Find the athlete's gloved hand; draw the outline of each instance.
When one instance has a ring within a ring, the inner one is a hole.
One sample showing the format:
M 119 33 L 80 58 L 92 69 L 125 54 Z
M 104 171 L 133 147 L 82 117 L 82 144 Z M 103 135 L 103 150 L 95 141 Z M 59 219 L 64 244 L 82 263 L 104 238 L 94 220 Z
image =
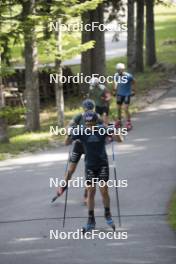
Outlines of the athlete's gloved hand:
M 67 188 L 67 186 L 63 187 L 59 187 L 57 191 L 57 195 L 58 197 L 62 195 Z
M 56 201 L 58 197 L 60 197 L 64 192 L 67 188 L 69 186 L 64 186 L 66 187 L 60 187 L 58 188 L 56 196 L 53 197 L 51 201 L 52 203 Z

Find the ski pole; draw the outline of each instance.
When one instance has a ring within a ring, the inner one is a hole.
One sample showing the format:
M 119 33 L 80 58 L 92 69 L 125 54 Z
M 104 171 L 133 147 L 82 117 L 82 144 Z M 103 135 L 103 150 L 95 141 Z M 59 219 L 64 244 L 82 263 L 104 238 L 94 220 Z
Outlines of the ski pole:
M 116 193 L 117 207 L 117 211 L 119 222 L 119 227 L 121 227 L 121 219 L 120 208 L 119 195 L 118 191 L 118 187 L 117 186 L 115 187 Z M 115 161 L 114 145 L 114 141 L 112 138 L 112 154 L 113 160 L 114 176 L 115 181 L 117 184 L 117 173 Z
M 63 229 L 65 226 L 66 212 L 67 207 L 68 193 L 68 187 L 67 185 L 65 196 L 64 212 L 63 221 Z M 67 171 L 69 162 L 72 150 L 72 145 L 71 145 L 69 150 L 69 154 L 66 168 L 66 173 Z
M 71 152 L 71 148 L 72 144 L 69 148 L 69 152 L 67 161 L 65 169 L 65 175 L 67 171 L 68 170 L 68 166 L 70 158 Z M 53 197 L 51 203 L 55 202 L 60 195 L 57 194 L 57 195 Z
M 68 192 L 68 187 L 66 188 L 65 197 L 65 201 L 64 210 L 63 223 L 63 229 L 65 225 L 66 213 L 67 206 Z

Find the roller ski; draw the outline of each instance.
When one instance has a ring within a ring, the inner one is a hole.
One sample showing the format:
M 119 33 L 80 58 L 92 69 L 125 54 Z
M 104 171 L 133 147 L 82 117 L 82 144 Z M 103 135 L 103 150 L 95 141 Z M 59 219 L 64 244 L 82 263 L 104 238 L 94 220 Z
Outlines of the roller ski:
M 83 236 L 86 232 L 90 232 L 95 229 L 96 224 L 95 219 L 88 219 L 88 221 L 86 225 L 82 228 L 82 230 Z
M 122 123 L 121 120 L 117 120 L 115 123 L 115 128 L 118 129 L 122 127 Z
M 127 121 L 126 124 L 127 131 L 133 130 L 132 129 L 133 127 L 131 121 Z
M 115 233 L 115 228 L 116 230 L 115 225 L 110 214 L 108 215 L 105 216 L 105 217 L 107 225 L 111 227 Z

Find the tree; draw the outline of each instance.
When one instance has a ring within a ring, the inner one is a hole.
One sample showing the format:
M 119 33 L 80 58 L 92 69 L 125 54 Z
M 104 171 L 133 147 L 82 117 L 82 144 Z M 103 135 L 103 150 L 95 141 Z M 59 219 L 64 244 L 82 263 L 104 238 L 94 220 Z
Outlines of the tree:
M 24 39 L 25 69 L 26 67 L 25 76 L 27 106 L 27 129 L 31 131 L 39 129 L 39 98 L 38 71 L 37 48 L 37 42 L 41 39 L 46 47 L 47 51 L 55 55 L 55 59 L 56 71 L 61 78 L 62 75 L 61 62 L 66 59 L 72 58 L 72 57 L 93 47 L 93 41 L 89 41 L 83 44 L 79 43 L 78 37 L 69 32 L 64 33 L 61 41 L 60 33 L 48 34 L 46 30 L 42 40 L 42 35 L 41 24 L 46 25 L 51 21 L 55 21 L 60 18 L 62 23 L 69 23 L 70 20 L 79 16 L 84 12 L 88 10 L 92 10 L 96 9 L 97 5 L 104 0 L 88 0 L 81 3 L 77 0 L 68 1 L 70 0 L 63 1 L 57 0 L 48 0 L 44 1 L 38 0 L 27 0 L 23 1 L 17 0 L 3 1 L 3 2 L 3 7 L 8 9 L 10 5 L 14 7 L 12 15 L 9 19 L 17 21 L 19 33 L 23 31 Z M 62 124 L 63 122 L 64 109 L 63 88 L 60 84 L 56 84 L 56 92 L 58 92 L 56 96 L 56 103 L 58 111 L 58 123 Z M 62 45 L 62 53 L 59 51 Z M 17 15 L 15 10 L 19 11 Z M 35 28 L 38 31 L 36 35 Z M 53 35 L 55 35 L 55 42 Z M 64 45 L 66 41 L 65 48 Z
M 25 65 L 25 80 L 26 98 L 27 102 L 26 106 L 27 108 L 26 123 L 26 127 L 28 131 L 35 131 L 40 129 L 40 109 L 39 92 L 38 69 L 37 46 L 36 39 L 35 24 L 35 20 L 33 20 L 31 16 L 34 15 L 35 11 L 35 0 L 29 0 L 27 1 L 22 1 L 22 8 L 23 6 L 22 15 L 22 20 L 24 23 L 23 29 L 24 35 L 24 43 Z
M 72 58 L 73 56 L 85 51 L 93 47 L 93 41 L 87 41 L 80 45 L 78 38 L 71 32 L 66 32 L 62 33 L 60 26 L 61 24 L 65 24 L 69 25 L 69 20 L 74 17 L 80 15 L 84 12 L 90 9 L 90 10 L 95 9 L 98 4 L 101 0 L 84 1 L 83 3 L 77 4 L 78 0 L 73 0 L 71 4 L 70 1 L 60 2 L 55 2 L 50 0 L 50 7 L 45 15 L 45 19 L 49 21 L 55 21 L 57 24 L 57 29 L 54 34 L 55 36 L 55 40 L 54 44 L 49 47 L 50 49 L 55 50 L 54 55 L 55 53 L 55 69 L 58 76 L 57 80 L 58 80 L 55 84 L 56 97 L 57 117 L 59 127 L 64 125 L 64 105 L 63 86 L 61 82 L 62 76 L 62 69 L 61 62 L 65 59 Z M 68 43 L 72 44 L 72 46 L 74 42 L 76 44 L 72 47 L 68 49 Z M 67 44 L 64 48 L 64 40 Z M 45 11 L 46 9 L 46 2 L 45 5 Z
M 27 110 L 26 123 L 26 127 L 28 131 L 34 131 L 40 129 L 39 112 L 39 96 L 38 73 L 38 69 L 36 37 L 35 26 L 36 21 L 34 17 L 36 3 L 39 1 L 31 0 L 27 0 L 23 1 L 17 0 L 4 0 L 2 3 L 2 8 L 3 12 L 2 21 L 8 22 L 5 24 L 4 39 L 9 40 L 8 36 L 18 39 L 23 30 L 23 34 L 25 61 L 25 83 L 27 104 L 26 106 Z M 7 53 L 7 43 L 6 44 L 6 55 Z
M 104 31 L 101 31 L 97 28 L 96 27 L 94 31 L 87 31 L 83 30 L 82 35 L 82 41 L 83 45 L 85 42 L 93 40 L 95 44 L 93 48 L 88 50 L 84 52 L 82 52 L 81 63 L 81 71 L 85 77 L 86 75 L 90 76 L 93 74 L 98 74 L 102 76 L 104 76 L 106 72 L 105 55 L 105 46 L 104 35 Z M 103 4 L 99 4 L 95 10 L 91 10 L 82 14 L 82 21 L 84 26 L 87 24 L 92 24 L 93 22 L 97 22 L 99 24 L 104 24 Z M 88 85 L 87 83 L 83 84 L 83 89 L 87 89 Z
M 4 100 L 3 96 L 3 92 L 2 77 L 2 72 L 1 55 L 1 49 L 0 52 L 0 143 L 6 142 L 8 141 L 7 130 L 7 126 L 5 118 L 3 115 Z
M 146 3 L 146 64 L 149 66 L 151 66 L 156 63 L 156 58 L 155 41 L 155 37 L 154 20 L 154 0 L 147 0 Z
M 137 18 L 136 35 L 136 71 L 139 72 L 143 72 L 144 68 L 143 55 L 143 44 L 144 26 L 144 0 L 137 0 Z
M 56 52 L 55 65 L 55 69 L 58 75 L 59 75 L 58 82 L 55 83 L 56 102 L 57 112 L 58 121 L 57 122 L 60 127 L 63 127 L 64 125 L 64 102 L 63 85 L 61 81 L 62 75 L 61 59 L 62 49 L 61 42 L 62 44 L 62 32 L 60 26 L 61 22 L 61 18 L 57 20 L 59 26 L 58 27 L 58 32 L 57 30 L 55 34 L 56 40 Z
M 4 10 L 5 12 L 4 8 L 1 8 L 0 13 L 0 143 L 7 142 L 8 142 L 7 130 L 7 126 L 6 121 L 4 116 L 4 112 L 3 109 L 5 105 L 3 93 L 3 84 L 2 80 L 3 74 L 2 55 L 3 52 L 4 54 L 4 33 L 2 32 L 3 24 L 3 19 L 2 17 Z
M 127 26 L 128 30 L 127 41 L 127 66 L 129 71 L 133 72 L 135 68 L 135 39 L 134 32 L 135 34 L 134 19 L 134 0 L 128 0 L 128 13 Z

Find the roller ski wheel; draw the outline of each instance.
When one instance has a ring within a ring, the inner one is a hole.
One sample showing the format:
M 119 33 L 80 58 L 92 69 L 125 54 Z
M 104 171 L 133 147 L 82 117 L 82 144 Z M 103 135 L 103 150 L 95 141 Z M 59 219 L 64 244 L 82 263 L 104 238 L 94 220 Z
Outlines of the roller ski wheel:
M 133 127 L 131 122 L 129 121 L 127 121 L 126 124 L 127 131 L 133 130 L 132 129 Z
M 113 221 L 111 216 L 108 217 L 106 217 L 106 221 L 107 225 L 109 225 L 113 230 L 115 233 L 115 228 L 116 230 L 115 225 Z
M 96 224 L 95 221 L 89 221 L 88 219 L 88 222 L 82 229 L 83 236 L 86 232 L 90 232 L 95 229 Z

